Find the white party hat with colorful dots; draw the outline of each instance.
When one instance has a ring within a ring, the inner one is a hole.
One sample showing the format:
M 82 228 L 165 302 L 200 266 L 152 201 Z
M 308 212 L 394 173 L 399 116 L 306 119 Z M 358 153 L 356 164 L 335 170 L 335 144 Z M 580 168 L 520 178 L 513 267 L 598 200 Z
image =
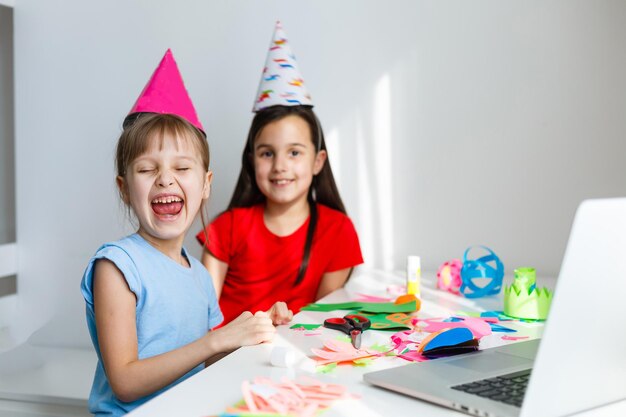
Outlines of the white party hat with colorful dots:
M 292 106 L 301 105 L 313 106 L 312 101 L 299 70 L 285 33 L 280 22 L 278 20 L 270 45 L 266 61 L 253 108 L 253 113 L 265 108 L 276 105 Z

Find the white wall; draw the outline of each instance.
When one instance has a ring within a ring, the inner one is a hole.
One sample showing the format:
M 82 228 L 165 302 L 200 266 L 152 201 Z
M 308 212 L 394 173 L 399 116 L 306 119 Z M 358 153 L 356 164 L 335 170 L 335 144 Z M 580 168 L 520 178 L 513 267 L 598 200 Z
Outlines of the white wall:
M 501 256 L 509 272 L 517 266 L 535 266 L 541 275 L 557 275 L 575 208 L 583 198 L 626 195 L 625 140 L 626 2 L 617 1 L 407 1 L 382 2 L 373 0 L 259 1 L 19 1 L 15 2 L 17 235 L 20 251 L 19 298 L 23 319 L 15 325 L 23 337 L 53 319 L 34 339 L 51 344 L 88 345 L 79 281 L 88 260 L 100 244 L 130 232 L 114 190 L 113 154 L 121 122 L 167 47 L 171 47 L 209 137 L 215 175 L 211 209 L 213 215 L 226 206 L 239 171 L 239 158 L 252 115 L 250 111 L 275 20 L 282 19 L 327 135 L 331 160 L 344 200 L 359 232 L 367 264 L 374 267 L 401 269 L 408 254 L 422 254 L 424 269 L 434 269 L 443 261 L 460 256 L 469 244 L 487 244 Z M 197 255 L 200 251 L 191 236 L 186 243 Z

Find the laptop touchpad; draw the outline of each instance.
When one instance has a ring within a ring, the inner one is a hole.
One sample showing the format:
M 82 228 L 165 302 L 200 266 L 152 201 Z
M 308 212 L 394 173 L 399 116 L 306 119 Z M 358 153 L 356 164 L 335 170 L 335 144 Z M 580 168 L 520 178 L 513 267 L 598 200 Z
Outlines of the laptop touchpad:
M 477 354 L 471 355 L 465 358 L 459 358 L 459 360 L 446 362 L 450 365 L 480 372 L 489 372 L 508 369 L 507 368 L 517 367 L 525 365 L 529 367 L 532 365 L 532 361 L 527 359 L 510 355 L 494 352 L 491 354 Z

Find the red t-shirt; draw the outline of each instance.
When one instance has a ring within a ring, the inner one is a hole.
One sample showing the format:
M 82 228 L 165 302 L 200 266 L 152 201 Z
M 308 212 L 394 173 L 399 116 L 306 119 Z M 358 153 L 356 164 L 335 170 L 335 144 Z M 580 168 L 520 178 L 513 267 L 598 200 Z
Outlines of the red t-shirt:
M 225 325 L 244 311 L 267 311 L 276 301 L 285 301 L 294 314 L 302 307 L 314 301 L 323 274 L 349 268 L 363 263 L 358 237 L 351 220 L 344 214 L 321 204 L 317 204 L 318 218 L 307 269 L 302 282 L 294 286 L 303 256 L 309 219 L 291 235 L 281 237 L 274 234 L 264 225 L 264 204 L 249 207 L 232 209 L 220 215 L 207 227 L 208 244 L 203 230 L 196 237 L 214 257 L 228 264 L 228 268 L 219 302 L 224 318 Z

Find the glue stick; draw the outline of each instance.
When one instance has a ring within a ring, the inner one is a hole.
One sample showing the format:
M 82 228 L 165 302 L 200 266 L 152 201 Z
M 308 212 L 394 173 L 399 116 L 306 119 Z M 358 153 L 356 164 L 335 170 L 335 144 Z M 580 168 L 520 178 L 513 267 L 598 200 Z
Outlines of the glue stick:
M 421 260 L 419 256 L 411 255 L 407 257 L 407 284 L 406 293 L 414 295 L 418 298 L 420 298 L 420 289 L 421 267 Z

